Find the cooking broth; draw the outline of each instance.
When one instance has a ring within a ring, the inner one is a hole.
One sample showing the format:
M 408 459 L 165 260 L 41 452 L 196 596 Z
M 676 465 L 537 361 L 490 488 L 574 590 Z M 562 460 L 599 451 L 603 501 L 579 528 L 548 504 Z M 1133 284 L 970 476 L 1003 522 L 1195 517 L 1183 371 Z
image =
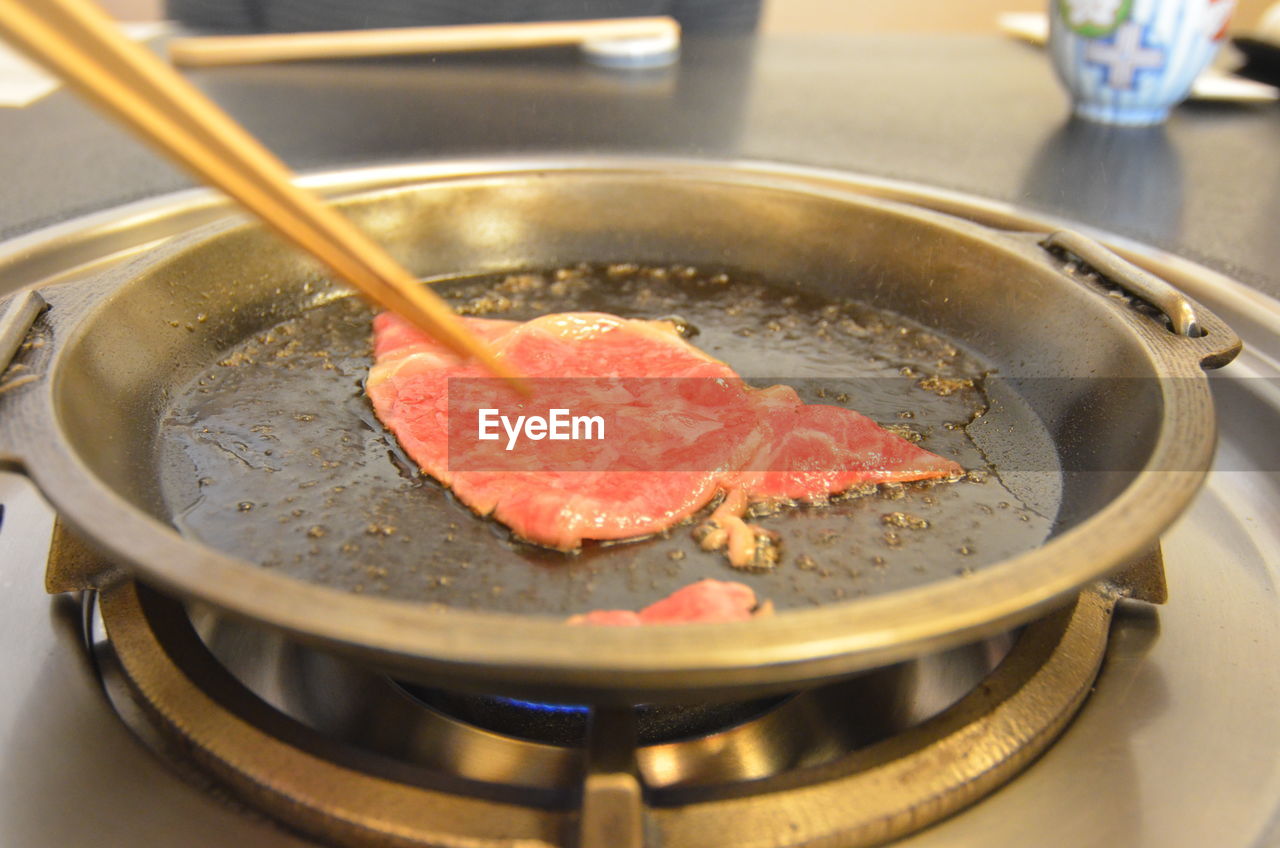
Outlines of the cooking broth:
M 698 347 L 725 361 L 753 385 L 791 384 L 807 402 L 847 405 L 971 471 L 963 481 L 890 484 L 835 498 L 827 505 L 784 508 L 756 520 L 782 535 L 781 562 L 766 574 L 733 569 L 721 553 L 701 551 L 690 532 L 705 512 L 657 537 L 622 543 L 592 543 L 570 555 L 519 542 L 499 523 L 478 517 L 409 461 L 374 415 L 361 387 L 371 362 L 371 309 L 351 296 L 332 300 L 241 342 L 174 396 L 157 437 L 163 461 L 160 491 L 180 532 L 228 553 L 293 576 L 353 591 L 470 608 L 566 615 L 592 608 L 638 608 L 702 577 L 739 580 L 782 609 L 875 595 L 939 580 L 963 579 L 979 568 L 1038 546 L 1049 535 L 1060 495 L 1058 474 L 1038 468 L 1030 485 L 991 463 L 992 440 L 971 438 L 993 409 L 984 382 L 989 370 L 979 356 L 899 316 L 853 301 L 835 301 L 807 292 L 800 284 L 767 281 L 737 272 L 620 264 L 434 281 L 435 288 L 463 314 L 524 320 L 547 312 L 606 311 L 626 317 L 678 316 Z M 1000 403 L 999 418 L 1039 455 L 1053 457 L 1052 442 L 1033 412 L 1006 398 Z

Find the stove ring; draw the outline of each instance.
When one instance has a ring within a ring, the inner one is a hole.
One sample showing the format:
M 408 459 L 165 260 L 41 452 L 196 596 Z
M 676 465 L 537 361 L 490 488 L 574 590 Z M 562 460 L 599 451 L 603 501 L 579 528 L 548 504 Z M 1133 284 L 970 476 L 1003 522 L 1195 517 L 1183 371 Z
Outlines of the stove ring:
M 1017 774 L 1052 743 L 1084 702 L 1102 661 L 1119 592 L 1105 583 L 1085 591 L 1064 608 L 1026 627 L 1002 663 L 969 694 L 934 718 L 901 733 L 818 766 L 728 787 L 694 787 L 650 793 L 646 807 L 638 781 L 633 792 L 623 791 L 636 772 L 624 773 L 628 756 L 633 767 L 636 749 L 588 754 L 579 808 L 515 801 L 498 791 L 487 796 L 449 792 L 447 787 L 382 776 L 335 752 L 320 735 L 278 714 L 228 674 L 203 647 L 180 605 L 128 580 L 103 589 L 97 602 L 111 642 L 105 667 L 120 672 L 103 676 L 117 703 L 126 686 L 134 715 L 145 717 L 151 740 L 183 755 L 245 803 L 301 831 L 342 846 L 383 845 L 440 848 L 462 844 L 512 848 L 571 844 L 597 848 L 589 824 L 623 804 L 635 826 L 609 833 L 605 845 L 638 848 L 649 835 L 665 848 L 688 848 L 741 843 L 795 846 L 826 840 L 848 846 L 874 845 L 922 828 L 978 800 Z

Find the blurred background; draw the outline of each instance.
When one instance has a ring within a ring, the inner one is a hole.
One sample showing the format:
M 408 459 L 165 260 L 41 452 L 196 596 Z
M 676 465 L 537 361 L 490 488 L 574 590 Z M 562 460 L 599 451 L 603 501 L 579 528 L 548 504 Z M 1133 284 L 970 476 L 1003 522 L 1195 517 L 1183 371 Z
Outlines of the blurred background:
M 1009 11 L 1042 12 L 1046 7 L 1044 0 L 900 0 L 890 3 L 883 0 L 765 0 L 760 24 L 763 31 L 772 33 L 924 31 L 953 32 L 995 32 L 996 14 Z M 123 21 L 160 20 L 165 17 L 166 0 L 102 0 L 102 5 Z M 1232 31 L 1239 32 L 1252 28 L 1272 0 L 1237 0 L 1237 8 L 1232 24 Z M 583 0 L 584 9 L 596 4 Z M 584 11 L 581 17 L 593 17 L 590 12 Z

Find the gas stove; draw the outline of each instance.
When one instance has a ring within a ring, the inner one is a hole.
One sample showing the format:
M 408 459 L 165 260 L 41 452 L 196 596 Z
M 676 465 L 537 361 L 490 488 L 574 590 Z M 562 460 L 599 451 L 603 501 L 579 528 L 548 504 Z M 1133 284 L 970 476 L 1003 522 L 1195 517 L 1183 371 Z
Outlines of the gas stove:
M 622 846 L 957 845 L 1254 846 L 1280 840 L 1280 680 L 1268 673 L 1280 651 L 1280 484 L 1272 435 L 1280 424 L 1280 304 L 1185 260 L 1100 233 L 1093 234 L 1221 314 L 1245 340 L 1246 354 L 1213 378 L 1222 438 L 1214 470 L 1196 502 L 1148 557 L 1021 630 L 807 691 L 742 703 L 600 709 L 467 695 L 443 680 L 431 687 L 409 684 L 127 581 L 102 591 L 42 593 L 80 587 L 93 555 L 79 548 L 21 476 L 0 474 L 0 561 L 4 590 L 0 663 L 13 695 L 0 703 L 4 726 L 0 842 L 16 845 L 532 845 Z M 193 191 L 103 213 L 0 246 L 0 266 L 8 283 L 50 285 L 96 273 L 229 211 L 212 195 Z M 1011 229 L 1046 229 L 1054 224 L 1006 206 L 900 183 L 866 179 L 861 190 Z M 333 193 L 403 184 L 431 175 L 430 166 L 320 174 L 310 184 Z M 823 172 L 795 169 L 796 177 L 822 182 Z

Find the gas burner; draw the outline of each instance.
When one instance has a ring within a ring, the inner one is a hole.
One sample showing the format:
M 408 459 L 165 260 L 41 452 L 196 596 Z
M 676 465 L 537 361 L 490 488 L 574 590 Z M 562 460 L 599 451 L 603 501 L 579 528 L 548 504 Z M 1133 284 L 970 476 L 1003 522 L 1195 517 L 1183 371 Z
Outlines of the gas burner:
M 1010 779 L 1049 746 L 1083 703 L 1103 659 L 1113 610 L 1123 595 L 1161 602 L 1164 580 L 1155 554 L 1115 581 L 1089 589 L 1065 607 L 1017 632 L 787 696 L 739 703 L 624 708 L 556 705 L 400 683 L 388 676 L 197 607 L 193 609 L 129 580 L 86 595 L 87 631 L 110 699 L 130 727 L 183 773 L 211 779 L 241 801 L 305 833 L 342 845 L 449 846 L 487 839 L 496 845 L 642 846 L 647 840 L 669 847 L 733 844 L 801 845 L 825 837 L 850 846 L 875 844 L 912 832 L 969 805 Z
M 510 697 L 473 695 L 423 687 L 412 683 L 401 683 L 403 691 L 427 708 L 482 729 L 518 739 L 572 747 L 585 744 L 592 708 L 587 705 L 542 702 Z M 778 708 L 783 699 L 774 697 L 740 702 L 674 705 L 656 704 L 637 705 L 634 710 L 637 741 L 640 746 L 655 745 L 703 736 L 736 727 Z

